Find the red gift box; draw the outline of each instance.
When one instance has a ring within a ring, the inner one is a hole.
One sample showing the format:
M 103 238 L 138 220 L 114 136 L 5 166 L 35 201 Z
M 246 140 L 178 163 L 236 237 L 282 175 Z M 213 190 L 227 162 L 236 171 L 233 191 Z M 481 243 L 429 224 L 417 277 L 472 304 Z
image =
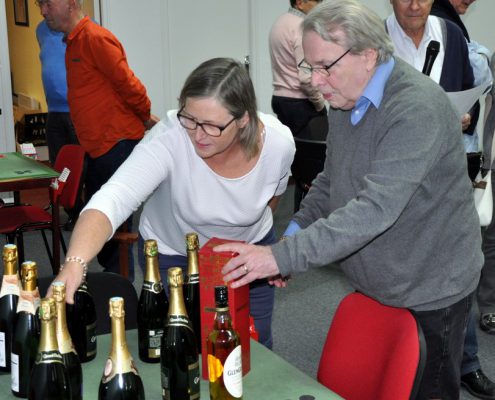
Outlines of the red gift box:
M 201 316 L 202 367 L 202 378 L 208 379 L 207 347 L 206 344 L 207 338 L 213 327 L 215 312 L 215 305 L 214 290 L 215 286 L 225 285 L 221 271 L 222 267 L 234 256 L 232 252 L 221 252 L 219 253 L 212 251 L 215 246 L 225 243 L 238 242 L 219 238 L 211 238 L 199 251 L 200 300 Z M 250 371 L 250 358 L 249 305 L 249 285 L 238 288 L 232 289 L 229 285 L 228 292 L 228 299 L 230 312 L 234 329 L 239 333 L 241 342 L 243 376 Z

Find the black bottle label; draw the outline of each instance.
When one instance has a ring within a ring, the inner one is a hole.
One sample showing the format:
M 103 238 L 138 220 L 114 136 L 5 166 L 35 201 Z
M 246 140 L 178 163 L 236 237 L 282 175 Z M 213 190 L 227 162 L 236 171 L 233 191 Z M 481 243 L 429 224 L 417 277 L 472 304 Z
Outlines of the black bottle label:
M 96 327 L 96 322 L 86 326 L 86 330 L 87 346 L 86 356 L 89 357 L 95 354 L 96 354 L 97 348 Z
M 188 373 L 190 393 L 190 399 L 192 400 L 201 398 L 200 397 L 200 380 L 199 365 L 199 361 L 192 364 L 188 365 Z
M 161 281 L 157 282 L 145 281 L 143 283 L 143 289 L 151 292 L 156 294 L 160 293 L 163 289 L 163 285 Z
M 44 352 L 45 351 L 38 353 L 37 357 L 36 358 L 36 364 L 44 363 L 47 364 L 54 363 L 58 363 L 63 364 L 63 358 L 59 351 L 48 351 Z
M 191 285 L 191 284 L 195 284 L 199 283 L 199 274 L 193 274 L 188 276 L 188 281 L 187 283 Z
M 183 326 L 188 328 L 192 330 L 192 328 L 189 320 L 186 316 L 178 315 L 172 315 L 168 318 L 166 326 Z

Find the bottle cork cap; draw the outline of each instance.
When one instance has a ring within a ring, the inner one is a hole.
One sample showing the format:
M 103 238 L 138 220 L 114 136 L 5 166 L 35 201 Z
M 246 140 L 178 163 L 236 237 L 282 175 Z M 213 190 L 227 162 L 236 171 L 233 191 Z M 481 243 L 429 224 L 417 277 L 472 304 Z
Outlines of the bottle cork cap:
M 144 252 L 145 256 L 149 256 L 153 257 L 158 255 L 158 248 L 156 240 L 153 239 L 149 239 L 144 242 Z
M 199 243 L 198 234 L 194 232 L 190 232 L 192 233 L 187 233 L 185 237 L 187 250 L 194 251 L 192 250 L 197 250 L 199 247 Z

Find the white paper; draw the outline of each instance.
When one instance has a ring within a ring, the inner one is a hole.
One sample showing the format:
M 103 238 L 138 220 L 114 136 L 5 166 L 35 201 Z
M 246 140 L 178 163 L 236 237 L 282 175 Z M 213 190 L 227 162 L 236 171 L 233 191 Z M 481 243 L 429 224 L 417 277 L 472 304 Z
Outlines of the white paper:
M 483 94 L 488 92 L 492 84 L 492 81 L 488 81 L 483 84 L 468 90 L 455 92 L 447 92 L 447 96 L 448 96 L 459 115 L 460 119 L 467 113 L 480 98 Z

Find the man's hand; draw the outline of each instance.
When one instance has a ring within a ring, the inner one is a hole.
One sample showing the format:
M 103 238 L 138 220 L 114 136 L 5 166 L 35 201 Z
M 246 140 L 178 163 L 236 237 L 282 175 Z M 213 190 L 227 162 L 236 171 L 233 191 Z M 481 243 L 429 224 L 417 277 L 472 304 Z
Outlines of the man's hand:
M 471 115 L 468 113 L 467 113 L 463 115 L 461 120 L 462 130 L 463 131 L 464 131 L 468 128 L 471 123 Z
M 216 246 L 213 250 L 216 252 L 228 252 L 237 253 L 238 255 L 234 257 L 222 268 L 223 278 L 224 282 L 233 281 L 230 285 L 233 288 L 237 288 L 247 284 L 255 280 L 270 277 L 274 277 L 280 273 L 274 257 L 269 246 L 261 246 L 249 244 L 235 243 L 229 243 Z

